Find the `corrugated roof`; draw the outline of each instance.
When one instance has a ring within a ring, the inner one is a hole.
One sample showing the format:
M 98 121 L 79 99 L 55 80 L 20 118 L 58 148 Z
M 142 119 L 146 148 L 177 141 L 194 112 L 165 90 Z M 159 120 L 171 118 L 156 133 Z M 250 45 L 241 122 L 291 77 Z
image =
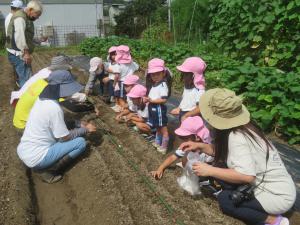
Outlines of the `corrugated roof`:
M 102 2 L 102 0 L 42 0 L 40 1 L 44 4 L 95 4 L 97 2 L 98 4 Z M 127 4 L 125 3 L 129 1 L 127 0 L 128 1 L 121 0 L 104 0 L 104 3 L 109 4 Z M 1 0 L 0 5 L 6 4 L 4 5 L 10 4 L 11 0 Z

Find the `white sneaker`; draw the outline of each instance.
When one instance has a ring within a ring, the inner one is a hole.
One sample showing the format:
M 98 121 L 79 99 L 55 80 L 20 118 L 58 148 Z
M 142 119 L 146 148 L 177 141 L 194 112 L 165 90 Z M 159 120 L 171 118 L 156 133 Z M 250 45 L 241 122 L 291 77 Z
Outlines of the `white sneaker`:
M 110 97 L 110 102 L 113 103 L 115 102 L 115 100 L 113 96 Z
M 153 147 L 157 148 L 156 149 L 160 147 L 160 145 L 155 142 L 152 143 Z
M 162 148 L 160 145 L 157 149 L 158 152 L 164 155 L 167 153 L 167 149 L 163 148 Z
M 118 113 L 121 111 L 121 107 L 117 105 L 114 106 L 110 108 L 112 109 L 112 110 Z
M 181 167 L 179 168 L 183 168 L 183 166 L 182 162 L 178 162 L 177 164 L 176 162 L 176 166 Z

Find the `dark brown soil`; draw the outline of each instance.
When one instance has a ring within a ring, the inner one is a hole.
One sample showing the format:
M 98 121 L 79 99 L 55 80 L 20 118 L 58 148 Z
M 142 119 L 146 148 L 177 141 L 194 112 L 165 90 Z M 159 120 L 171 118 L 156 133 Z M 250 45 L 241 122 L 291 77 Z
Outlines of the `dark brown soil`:
M 19 137 L 12 125 L 13 108 L 9 106 L 9 100 L 10 92 L 14 86 L 11 69 L 6 59 L 1 57 L 1 89 L 0 96 L 1 106 L 0 131 L 2 144 L 0 155 L 0 225 L 38 225 L 67 225 L 71 224 L 80 225 L 98 224 L 103 225 L 133 224 L 137 225 L 170 224 L 176 224 L 173 219 L 177 219 L 191 225 L 208 224 L 223 224 L 232 225 L 241 223 L 222 214 L 215 200 L 203 197 L 193 198 L 181 190 L 177 185 L 176 178 L 182 171 L 178 168 L 172 167 L 166 171 L 164 178 L 160 181 L 156 181 L 149 177 L 149 172 L 154 169 L 163 161 L 165 157 L 156 152 L 152 146 L 136 133 L 131 131 L 123 124 L 117 124 L 114 119 L 114 114 L 109 107 L 96 98 L 94 98 L 100 105 L 100 124 L 97 123 L 99 129 L 98 133 L 88 137 L 89 146 L 85 154 L 65 175 L 63 181 L 51 185 L 43 183 L 36 174 L 25 168 L 19 160 L 16 154 L 16 147 L 19 141 Z M 47 66 L 50 58 L 55 52 L 40 52 L 34 56 L 33 70 L 36 71 Z M 109 137 L 102 132 L 103 127 L 108 130 L 125 152 L 121 155 L 117 150 L 117 146 L 112 143 Z M 174 215 L 170 216 L 165 206 L 160 203 L 157 196 L 163 196 L 165 200 L 174 211 Z M 86 76 L 83 71 L 73 70 L 82 82 L 86 80 Z M 155 194 L 145 182 L 145 175 L 155 187 Z M 139 170 L 135 167 L 131 165 L 137 165 Z M 104 122 L 104 126 L 100 125 Z

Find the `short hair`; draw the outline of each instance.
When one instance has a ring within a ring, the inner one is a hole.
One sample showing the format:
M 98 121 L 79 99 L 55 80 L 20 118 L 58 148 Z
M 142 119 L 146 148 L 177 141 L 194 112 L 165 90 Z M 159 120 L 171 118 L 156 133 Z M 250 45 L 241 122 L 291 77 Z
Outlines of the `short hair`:
M 41 2 L 36 0 L 33 0 L 28 3 L 26 8 L 28 9 L 32 9 L 34 12 L 38 12 L 42 13 L 43 11 L 43 7 Z
M 14 11 L 19 9 L 20 8 L 12 7 L 11 5 L 11 10 L 13 10 Z

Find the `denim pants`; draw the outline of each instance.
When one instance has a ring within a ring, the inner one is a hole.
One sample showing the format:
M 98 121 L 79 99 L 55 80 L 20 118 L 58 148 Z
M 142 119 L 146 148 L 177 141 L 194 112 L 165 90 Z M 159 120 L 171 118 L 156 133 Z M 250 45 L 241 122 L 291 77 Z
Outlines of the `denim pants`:
M 69 141 L 63 142 L 58 142 L 51 146 L 48 151 L 46 155 L 40 163 L 32 169 L 34 169 L 39 170 L 48 168 L 66 155 L 68 155 L 72 158 L 74 159 L 84 152 L 86 145 L 85 139 L 81 137 L 78 137 L 74 139 Z
M 19 84 L 21 88 L 27 80 L 32 76 L 32 70 L 31 65 L 27 65 L 20 57 L 10 53 L 8 53 L 8 58 L 10 62 L 14 67 L 19 79 Z
M 218 198 L 219 205 L 223 213 L 229 216 L 233 217 L 242 221 L 247 224 L 252 225 L 264 225 L 267 218 L 268 214 L 263 208 L 256 198 L 253 199 L 249 201 L 246 201 L 242 203 L 237 208 L 233 203 L 233 202 L 230 197 L 233 191 L 234 190 L 224 190 L 218 195 L 217 199 Z

